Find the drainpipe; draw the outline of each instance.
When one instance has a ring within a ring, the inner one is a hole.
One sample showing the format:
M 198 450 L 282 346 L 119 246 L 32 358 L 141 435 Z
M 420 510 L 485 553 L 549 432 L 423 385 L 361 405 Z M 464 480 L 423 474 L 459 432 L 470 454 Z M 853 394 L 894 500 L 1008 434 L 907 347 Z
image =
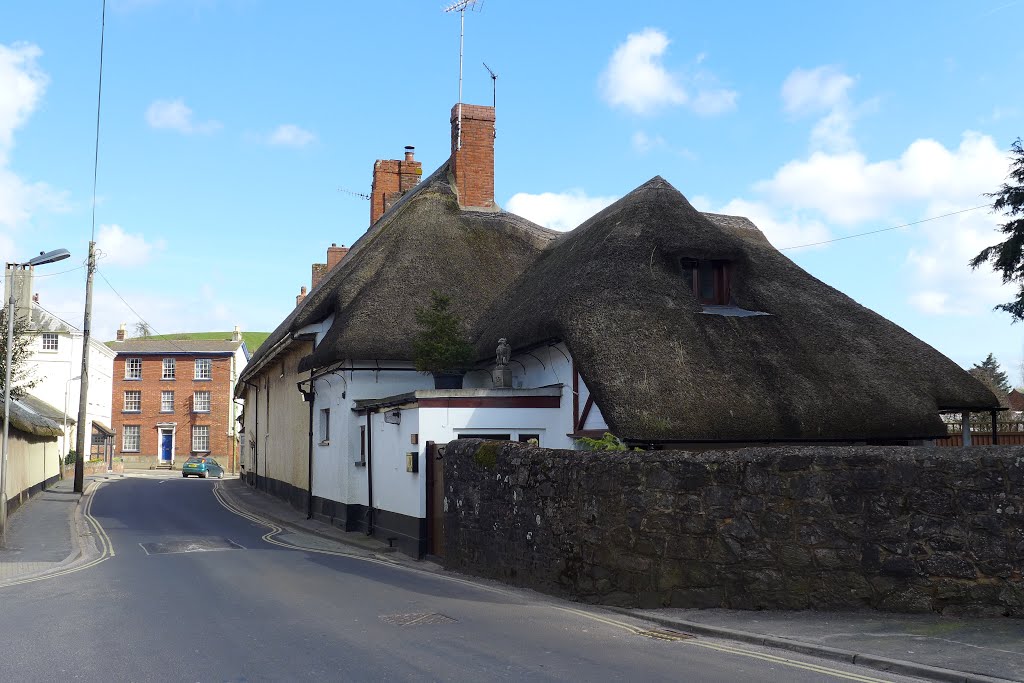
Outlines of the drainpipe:
M 372 458 L 372 409 L 366 409 L 366 420 L 367 424 L 366 433 L 366 453 L 367 459 L 366 464 L 368 492 L 368 526 L 366 536 L 372 536 L 374 529 L 373 483 Z
M 315 402 L 315 381 L 312 377 L 312 372 L 311 370 L 310 391 L 308 395 L 309 409 L 308 459 L 307 467 L 308 479 L 308 496 L 307 519 L 313 519 L 313 495 L 312 491 L 313 477 L 313 426 Z
M 253 455 L 253 484 L 257 485 L 258 468 L 258 441 L 260 436 L 259 425 L 258 399 L 259 397 L 259 387 L 244 379 L 243 383 L 256 391 L 256 404 L 253 409 L 253 413 L 255 418 L 255 438 L 252 442 L 257 445 L 257 448 Z

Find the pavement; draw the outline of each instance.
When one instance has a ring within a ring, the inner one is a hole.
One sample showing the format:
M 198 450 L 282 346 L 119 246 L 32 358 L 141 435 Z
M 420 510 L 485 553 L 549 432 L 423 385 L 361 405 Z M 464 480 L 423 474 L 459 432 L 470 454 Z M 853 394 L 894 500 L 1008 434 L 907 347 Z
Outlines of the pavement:
M 670 629 L 793 651 L 929 680 L 980 683 L 999 681 L 1024 681 L 1024 620 L 1004 618 L 951 618 L 934 615 L 906 615 L 873 611 L 841 612 L 746 611 L 715 609 L 675 609 L 641 610 L 608 608 Z M 55 574 L 88 560 L 92 547 L 90 530 L 84 519 L 84 497 L 73 492 L 71 479 L 62 481 L 22 505 L 8 520 L 7 547 L 0 550 L 0 586 Z M 384 560 L 432 573 L 445 571 L 434 562 L 416 561 L 359 532 L 347 532 L 306 516 L 285 502 L 249 488 L 236 478 L 219 482 L 219 491 L 233 506 L 281 527 L 283 532 L 307 537 L 306 543 L 344 547 L 347 553 Z M 130 476 L 163 477 L 167 474 L 115 474 L 87 477 L 85 500 L 97 484 Z

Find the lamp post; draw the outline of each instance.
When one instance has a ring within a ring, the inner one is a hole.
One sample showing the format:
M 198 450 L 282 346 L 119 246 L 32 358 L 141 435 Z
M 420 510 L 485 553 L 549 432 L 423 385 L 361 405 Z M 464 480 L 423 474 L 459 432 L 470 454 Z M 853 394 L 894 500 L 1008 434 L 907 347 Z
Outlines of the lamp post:
M 6 547 L 7 487 L 7 476 L 9 425 L 13 346 L 14 318 L 16 305 L 13 278 L 7 310 L 7 331 L 5 377 L 3 396 L 4 413 L 2 439 L 0 443 L 0 547 Z M 48 252 L 42 252 L 37 256 L 24 263 L 7 264 L 16 267 L 32 267 L 62 260 L 70 257 L 70 252 L 65 249 L 58 249 Z

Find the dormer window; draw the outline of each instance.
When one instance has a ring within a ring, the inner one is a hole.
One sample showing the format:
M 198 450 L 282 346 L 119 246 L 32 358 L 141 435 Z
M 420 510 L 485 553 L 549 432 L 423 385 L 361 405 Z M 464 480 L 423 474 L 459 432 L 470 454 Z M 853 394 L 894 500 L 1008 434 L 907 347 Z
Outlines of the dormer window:
M 684 279 L 699 302 L 705 305 L 729 305 L 731 297 L 731 262 L 723 260 L 709 260 L 681 259 L 680 264 Z

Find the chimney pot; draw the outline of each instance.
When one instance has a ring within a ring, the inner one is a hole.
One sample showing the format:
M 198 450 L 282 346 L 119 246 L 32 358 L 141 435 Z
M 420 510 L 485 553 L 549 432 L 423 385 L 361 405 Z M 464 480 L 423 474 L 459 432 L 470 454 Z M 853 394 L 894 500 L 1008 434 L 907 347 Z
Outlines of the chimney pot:
M 405 161 L 414 161 L 414 153 L 415 147 L 408 144 L 405 148 Z

